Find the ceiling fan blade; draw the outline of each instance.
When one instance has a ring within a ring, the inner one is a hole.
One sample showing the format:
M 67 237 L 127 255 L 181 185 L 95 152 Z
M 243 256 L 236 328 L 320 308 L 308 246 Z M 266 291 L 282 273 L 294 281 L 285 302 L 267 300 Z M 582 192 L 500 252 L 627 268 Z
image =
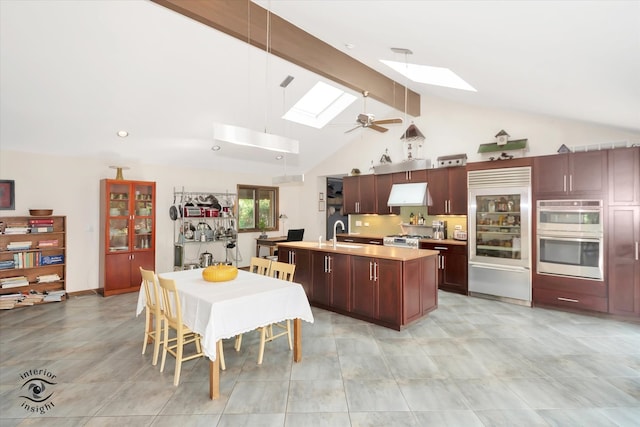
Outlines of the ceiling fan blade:
M 353 131 L 362 127 L 364 126 L 359 125 L 355 127 L 346 131 L 345 132 L 345 133 L 349 133 Z
M 372 124 L 369 126 L 368 127 L 379 132 L 386 132 L 389 130 L 386 128 L 382 127 L 375 124 Z
M 396 124 L 404 122 L 402 118 L 391 118 L 389 119 L 375 120 L 374 119 L 373 124 L 379 124 L 377 125 L 384 124 Z

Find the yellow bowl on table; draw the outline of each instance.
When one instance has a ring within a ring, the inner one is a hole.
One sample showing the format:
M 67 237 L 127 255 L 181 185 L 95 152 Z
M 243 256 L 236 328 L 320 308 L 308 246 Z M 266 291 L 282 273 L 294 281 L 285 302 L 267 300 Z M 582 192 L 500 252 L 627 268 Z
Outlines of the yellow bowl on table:
M 237 277 L 238 271 L 237 267 L 229 265 L 220 264 L 211 266 L 205 268 L 202 273 L 203 279 L 209 282 L 221 282 L 233 280 Z

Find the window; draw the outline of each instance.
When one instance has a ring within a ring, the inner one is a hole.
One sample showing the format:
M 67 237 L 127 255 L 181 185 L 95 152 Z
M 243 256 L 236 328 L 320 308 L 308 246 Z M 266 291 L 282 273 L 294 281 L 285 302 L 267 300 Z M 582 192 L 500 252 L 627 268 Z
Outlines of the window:
M 279 221 L 278 220 L 278 187 L 267 187 L 243 185 L 238 185 L 239 227 L 239 232 L 271 231 L 278 230 Z

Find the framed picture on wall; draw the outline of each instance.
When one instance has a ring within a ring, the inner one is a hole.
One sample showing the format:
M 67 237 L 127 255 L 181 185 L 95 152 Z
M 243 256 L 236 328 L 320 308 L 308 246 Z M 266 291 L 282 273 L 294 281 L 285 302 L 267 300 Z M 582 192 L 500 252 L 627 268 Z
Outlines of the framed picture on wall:
M 0 180 L 0 210 L 15 210 L 15 180 Z

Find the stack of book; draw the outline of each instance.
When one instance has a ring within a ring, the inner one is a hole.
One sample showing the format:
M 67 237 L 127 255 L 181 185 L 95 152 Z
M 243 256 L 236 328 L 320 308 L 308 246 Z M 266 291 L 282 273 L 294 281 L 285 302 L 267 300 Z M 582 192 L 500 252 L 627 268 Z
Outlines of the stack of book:
M 23 286 L 27 286 L 30 284 L 29 283 L 28 279 L 24 276 L 16 276 L 12 277 L 9 277 L 0 279 L 0 287 L 3 288 L 10 288 Z
M 11 269 L 15 268 L 15 261 L 13 260 L 3 260 L 1 261 L 0 262 L 0 270 Z
M 17 303 L 23 299 L 24 297 L 22 294 L 18 293 L 14 294 L 12 294 L 0 295 L 0 309 L 11 309 L 15 307 Z
M 49 283 L 58 281 L 62 280 L 58 274 L 49 274 L 47 275 L 37 276 L 36 279 L 38 283 Z
M 35 267 L 47 264 L 43 264 L 41 260 L 43 257 L 40 252 L 19 252 L 13 254 L 14 258 L 14 264 L 15 268 L 26 268 Z
M 11 251 L 20 250 L 27 250 L 31 248 L 32 242 L 30 241 L 13 241 L 15 242 L 10 242 L 7 246 L 7 250 Z
M 48 240 L 40 240 L 38 243 L 38 247 L 40 248 L 57 247 L 58 245 L 58 239 L 52 239 Z
M 23 224 L 7 224 L 7 225 L 4 231 L 4 234 L 25 234 L 29 233 L 30 229 L 29 227 Z
M 43 299 L 44 302 L 55 302 L 64 300 L 66 296 L 66 292 L 63 290 L 58 290 L 56 291 L 46 291 Z
M 54 225 L 53 219 L 29 219 L 29 225 L 31 233 L 53 232 L 53 223 Z

